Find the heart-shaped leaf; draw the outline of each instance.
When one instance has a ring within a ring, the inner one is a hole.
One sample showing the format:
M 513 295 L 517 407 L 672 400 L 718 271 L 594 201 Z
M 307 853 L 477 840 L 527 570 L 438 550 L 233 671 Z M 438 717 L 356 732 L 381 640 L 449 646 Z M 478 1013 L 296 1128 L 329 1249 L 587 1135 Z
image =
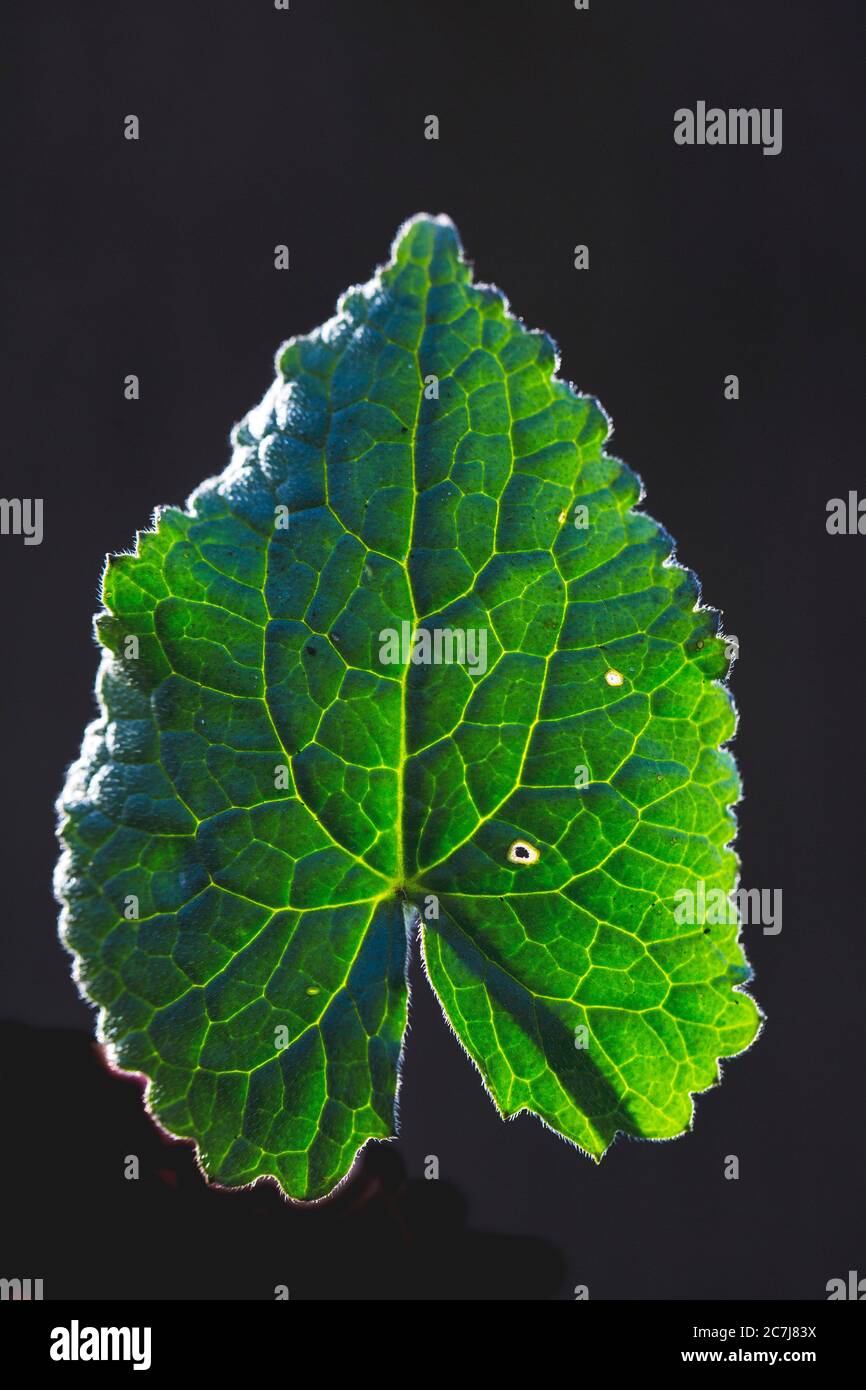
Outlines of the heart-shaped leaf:
M 739 779 L 724 745 L 735 729 L 717 613 L 701 606 L 695 576 L 672 562 L 670 537 L 642 512 L 636 475 L 603 450 L 610 424 L 598 404 L 556 379 L 552 340 L 519 324 L 496 289 L 474 283 L 449 220 L 419 217 L 402 228 L 388 266 L 342 299 L 335 319 L 280 349 L 275 384 L 235 432 L 231 465 L 192 494 L 186 510 L 162 509 L 131 553 L 110 558 L 104 577 L 98 720 L 90 726 L 61 800 L 63 935 L 116 1066 L 148 1076 L 148 1108 L 170 1133 L 195 1139 L 204 1172 L 232 1187 L 271 1174 L 293 1198 L 322 1197 L 346 1174 L 365 1140 L 391 1135 L 407 1004 L 407 938 L 420 923 L 428 975 L 448 1018 L 503 1115 L 527 1109 L 596 1157 L 618 1133 L 669 1138 L 689 1127 L 693 1094 L 718 1080 L 718 1059 L 744 1050 L 759 1028 L 735 918 L 714 926 L 678 910 L 687 893 L 730 893 L 738 870 L 731 842 Z

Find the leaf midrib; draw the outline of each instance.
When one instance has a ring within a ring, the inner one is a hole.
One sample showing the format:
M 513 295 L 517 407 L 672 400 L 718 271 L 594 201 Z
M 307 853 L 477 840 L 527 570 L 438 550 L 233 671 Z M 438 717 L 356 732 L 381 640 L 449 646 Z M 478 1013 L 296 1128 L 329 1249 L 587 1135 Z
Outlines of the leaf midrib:
M 420 351 L 427 325 L 427 310 L 429 301 L 431 256 L 424 262 L 425 290 L 420 317 L 419 339 L 413 351 L 418 379 L 418 390 L 415 417 L 412 423 L 409 443 L 412 472 L 412 507 L 408 532 L 408 546 L 406 554 L 399 562 L 404 573 L 412 613 L 411 622 L 413 633 L 419 617 L 408 560 L 414 548 L 417 513 L 417 437 L 424 392 L 424 378 L 421 366 Z M 407 738 L 408 717 L 407 712 L 408 681 L 411 653 L 408 653 L 401 680 L 399 745 L 399 763 L 397 781 L 396 833 L 397 865 L 397 892 L 405 891 L 407 872 L 405 857 L 405 776 L 408 759 Z

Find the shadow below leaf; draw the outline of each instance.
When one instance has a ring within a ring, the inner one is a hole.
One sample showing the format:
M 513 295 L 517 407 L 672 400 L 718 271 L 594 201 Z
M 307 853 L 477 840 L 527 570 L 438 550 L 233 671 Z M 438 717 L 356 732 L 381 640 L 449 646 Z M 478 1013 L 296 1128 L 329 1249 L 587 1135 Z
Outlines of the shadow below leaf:
M 209 1188 L 196 1165 L 192 1146 L 163 1136 L 143 1111 L 141 1084 L 108 1071 L 98 1048 L 81 1032 L 37 1029 L 9 1021 L 0 1023 L 1 1093 L 8 1138 L 0 1150 L 0 1181 L 15 1197 L 4 1234 L 4 1273 L 44 1278 L 46 1299 L 275 1299 L 277 1289 L 286 1289 L 291 1300 L 484 1300 L 557 1298 L 565 1276 L 565 1257 L 552 1243 L 538 1238 L 472 1230 L 463 1194 L 449 1181 L 409 1179 L 396 1144 L 368 1144 L 343 1186 L 328 1201 L 308 1208 L 287 1203 L 273 1183 L 231 1193 Z M 123 1175 L 130 1156 L 137 1157 L 139 1177 L 131 1181 Z

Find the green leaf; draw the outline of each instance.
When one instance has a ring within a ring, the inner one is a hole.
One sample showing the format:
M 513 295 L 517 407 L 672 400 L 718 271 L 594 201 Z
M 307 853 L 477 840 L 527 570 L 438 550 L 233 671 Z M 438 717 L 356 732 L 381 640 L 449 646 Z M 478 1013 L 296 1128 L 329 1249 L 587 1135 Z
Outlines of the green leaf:
M 671 538 L 642 512 L 637 476 L 603 451 L 610 423 L 598 404 L 557 379 L 551 338 L 522 327 L 495 288 L 474 284 L 450 221 L 420 216 L 401 229 L 390 261 L 369 284 L 346 293 L 333 320 L 279 350 L 275 384 L 234 433 L 230 467 L 195 491 L 185 510 L 162 509 L 131 553 L 110 558 L 104 575 L 99 708 L 62 798 L 61 932 L 116 1066 L 148 1076 L 148 1108 L 168 1132 L 195 1140 L 205 1174 L 228 1186 L 271 1174 L 292 1198 L 322 1197 L 345 1175 L 366 1140 L 391 1135 L 407 1007 L 406 940 L 421 923 L 425 966 L 448 1019 L 503 1115 L 527 1108 L 591 1155 L 600 1156 L 616 1134 L 673 1137 L 690 1126 L 693 1094 L 718 1080 L 718 1059 L 746 1049 L 759 1027 L 737 924 L 680 923 L 681 890 L 732 891 L 737 768 L 722 746 L 735 729 L 717 612 L 700 606 L 696 577 L 671 561 Z

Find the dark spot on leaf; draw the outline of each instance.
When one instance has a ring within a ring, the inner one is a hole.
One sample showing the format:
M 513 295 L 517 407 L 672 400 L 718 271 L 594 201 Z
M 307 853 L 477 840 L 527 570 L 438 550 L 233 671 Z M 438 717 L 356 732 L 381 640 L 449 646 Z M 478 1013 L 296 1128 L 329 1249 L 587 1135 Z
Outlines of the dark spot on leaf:
M 521 864 L 533 864 L 539 859 L 539 852 L 534 846 L 523 840 L 517 840 L 509 848 L 507 855 L 509 862 Z

